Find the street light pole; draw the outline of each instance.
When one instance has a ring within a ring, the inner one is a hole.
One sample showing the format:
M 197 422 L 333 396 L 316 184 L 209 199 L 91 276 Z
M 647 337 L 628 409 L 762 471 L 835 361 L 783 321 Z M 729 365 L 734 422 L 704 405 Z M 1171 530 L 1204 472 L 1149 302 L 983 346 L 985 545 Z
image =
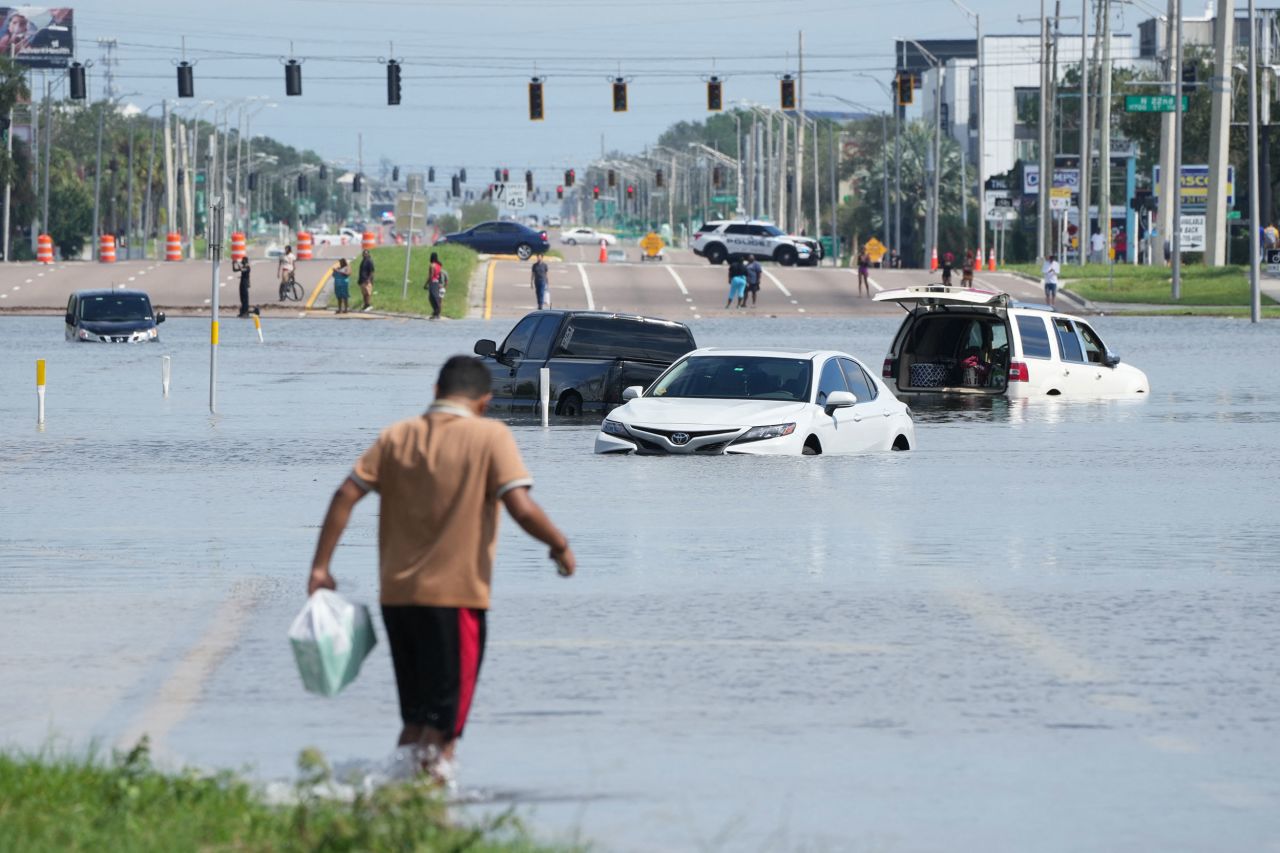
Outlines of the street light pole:
M 941 145 L 941 103 L 943 76 L 942 63 L 916 40 L 904 39 L 916 47 L 930 64 L 935 74 L 934 99 L 934 112 L 933 183 L 928 222 L 928 238 L 922 246 L 922 266 L 928 267 L 930 263 L 930 248 L 936 250 L 938 239 L 938 211 L 940 199 Z
M 978 212 L 977 220 L 978 240 L 978 261 L 981 262 L 985 256 L 985 238 L 986 234 L 984 200 L 983 196 L 985 176 L 984 147 L 983 143 L 984 133 L 984 113 L 983 104 L 984 94 L 983 39 L 980 15 L 967 7 L 958 0 L 951 1 L 973 20 L 976 32 L 976 62 L 977 84 L 976 113 L 977 130 L 976 171 L 976 182 L 975 195 Z
M 1249 141 L 1248 147 L 1250 200 L 1249 207 L 1250 281 L 1251 287 L 1250 314 L 1251 322 L 1258 323 L 1261 318 L 1259 242 L 1260 228 L 1260 196 L 1258 134 L 1257 61 L 1255 0 L 1248 0 L 1248 24 L 1249 28 L 1248 51 Z
M 1183 34 L 1181 0 L 1175 0 L 1176 9 L 1173 71 L 1175 105 L 1174 106 L 1174 176 L 1172 246 L 1173 247 L 1171 297 L 1175 301 L 1181 299 L 1181 221 L 1182 205 L 1181 174 L 1183 154 L 1182 64 L 1183 54 L 1182 38 Z

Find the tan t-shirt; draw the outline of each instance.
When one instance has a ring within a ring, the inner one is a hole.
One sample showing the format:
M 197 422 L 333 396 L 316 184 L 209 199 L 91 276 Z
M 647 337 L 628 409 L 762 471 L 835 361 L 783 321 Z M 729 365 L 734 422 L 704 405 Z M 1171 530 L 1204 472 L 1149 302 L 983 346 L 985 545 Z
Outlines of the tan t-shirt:
M 509 428 L 498 421 L 472 416 L 468 409 L 437 402 L 426 414 L 390 425 L 356 463 L 350 476 L 357 484 L 382 495 L 379 524 L 380 602 L 386 605 L 423 605 L 488 609 L 499 516 L 499 499 L 510 489 L 533 484 Z

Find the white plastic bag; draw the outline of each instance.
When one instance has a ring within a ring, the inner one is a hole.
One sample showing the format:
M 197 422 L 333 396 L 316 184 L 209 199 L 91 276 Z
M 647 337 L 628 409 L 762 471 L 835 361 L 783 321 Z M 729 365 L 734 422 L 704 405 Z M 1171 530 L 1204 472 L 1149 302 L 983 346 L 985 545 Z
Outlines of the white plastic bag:
M 332 590 L 318 589 L 309 599 L 289 629 L 289 638 L 304 686 L 308 691 L 326 696 L 335 695 L 355 679 L 364 660 L 376 643 L 367 606 L 349 602 Z

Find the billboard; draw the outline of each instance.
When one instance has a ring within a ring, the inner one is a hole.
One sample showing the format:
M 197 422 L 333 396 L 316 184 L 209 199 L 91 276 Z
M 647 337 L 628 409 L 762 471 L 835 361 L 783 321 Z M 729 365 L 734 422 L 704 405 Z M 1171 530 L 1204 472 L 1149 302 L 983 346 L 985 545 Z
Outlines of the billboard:
M 66 68 L 73 58 L 73 10 L 69 8 L 45 8 L 22 6 L 18 7 L 0 7 L 3 22 L 0 26 L 0 55 L 11 56 L 20 64 L 33 68 Z

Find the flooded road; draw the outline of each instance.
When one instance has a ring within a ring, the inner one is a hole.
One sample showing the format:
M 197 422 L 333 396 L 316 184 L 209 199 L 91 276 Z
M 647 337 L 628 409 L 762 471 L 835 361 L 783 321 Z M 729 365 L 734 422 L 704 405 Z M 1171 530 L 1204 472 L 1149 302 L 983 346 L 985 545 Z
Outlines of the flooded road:
M 961 409 L 916 406 L 918 451 L 846 458 L 617 458 L 592 456 L 593 426 L 515 427 L 540 500 L 572 539 L 581 568 L 574 580 L 559 579 L 541 549 L 506 522 L 497 563 L 488 655 L 461 756 L 464 794 L 517 808 L 541 837 L 595 839 L 603 849 L 648 850 L 1280 850 L 1280 549 L 1275 532 L 1280 498 L 1280 325 L 1193 318 L 1099 318 L 1094 325 L 1110 346 L 1149 374 L 1153 393 L 1145 401 L 996 403 Z M 390 752 L 399 721 L 385 642 L 347 692 L 326 700 L 302 692 L 287 642 L 328 497 L 381 426 L 424 408 L 439 363 L 482 337 L 502 338 L 506 322 L 272 321 L 260 346 L 250 323 L 223 322 L 218 417 L 207 414 L 207 321 L 173 319 L 156 346 L 64 345 L 59 317 L 0 320 L 0 482 L 0 721 L 4 745 L 124 743 L 148 731 L 171 762 L 246 769 L 262 780 L 289 778 L 299 749 L 316 744 L 336 761 L 377 763 Z M 840 347 L 878 368 L 899 319 L 753 318 L 693 322 L 699 344 Z M 376 498 L 359 506 L 333 566 L 341 592 L 376 602 Z M 48 424 L 35 430 L 34 359 L 48 359 Z M 172 396 L 161 398 L 160 355 L 173 356 Z

